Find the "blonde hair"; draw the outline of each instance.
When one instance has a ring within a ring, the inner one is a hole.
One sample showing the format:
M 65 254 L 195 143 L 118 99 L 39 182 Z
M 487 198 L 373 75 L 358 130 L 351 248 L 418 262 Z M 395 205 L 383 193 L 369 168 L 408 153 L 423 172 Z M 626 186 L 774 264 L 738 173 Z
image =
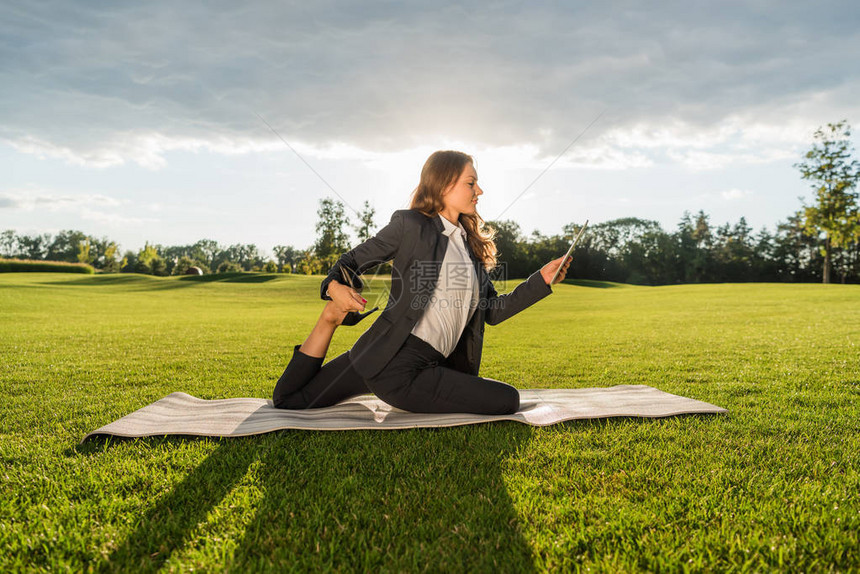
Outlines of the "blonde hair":
M 429 217 L 434 217 L 445 208 L 441 194 L 450 185 L 456 182 L 468 164 L 474 164 L 473 157 L 457 150 L 435 151 L 426 161 L 422 169 L 419 183 L 412 194 L 410 209 L 416 209 Z M 460 214 L 460 220 L 467 233 L 467 240 L 472 251 L 488 272 L 497 266 L 495 238 L 497 230 L 487 225 L 476 211 L 474 214 Z

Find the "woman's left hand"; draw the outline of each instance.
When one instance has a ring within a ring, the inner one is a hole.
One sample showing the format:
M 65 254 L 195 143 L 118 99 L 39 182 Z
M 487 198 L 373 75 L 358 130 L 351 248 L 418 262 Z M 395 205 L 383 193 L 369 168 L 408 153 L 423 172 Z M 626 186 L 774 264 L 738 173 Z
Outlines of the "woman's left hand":
M 552 278 L 559 266 L 563 267 L 562 268 L 553 284 L 562 281 L 565 277 L 567 271 L 572 260 L 572 256 L 568 256 L 567 260 L 562 263 L 564 256 L 563 256 L 548 263 L 541 268 L 541 275 L 548 286 Z

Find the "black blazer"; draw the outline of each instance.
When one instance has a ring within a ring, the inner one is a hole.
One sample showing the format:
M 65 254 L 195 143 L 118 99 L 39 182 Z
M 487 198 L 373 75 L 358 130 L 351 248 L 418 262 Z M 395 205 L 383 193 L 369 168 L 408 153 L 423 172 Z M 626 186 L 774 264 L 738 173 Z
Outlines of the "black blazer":
M 389 297 L 386 306 L 374 322 L 359 338 L 349 352 L 354 369 L 365 379 L 371 378 L 382 370 L 400 348 L 428 305 L 438 279 L 448 243 L 443 224 L 438 217 L 429 217 L 414 208 L 394 211 L 389 223 L 375 235 L 341 256 L 321 284 L 320 298 L 330 300 L 325 294 L 329 282 L 334 279 L 344 284 L 342 273 L 348 271 L 359 275 L 370 268 L 393 259 Z M 538 270 L 508 294 L 498 295 L 485 269 L 465 242 L 479 281 L 479 304 L 465 328 L 454 350 L 442 365 L 477 376 L 480 365 L 485 322 L 491 325 L 498 324 L 553 292 Z

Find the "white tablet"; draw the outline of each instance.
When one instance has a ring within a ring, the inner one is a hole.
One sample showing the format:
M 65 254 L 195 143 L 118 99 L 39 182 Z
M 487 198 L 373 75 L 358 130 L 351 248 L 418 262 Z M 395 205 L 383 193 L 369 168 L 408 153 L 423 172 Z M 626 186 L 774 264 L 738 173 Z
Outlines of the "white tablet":
M 550 286 L 554 283 L 562 268 L 567 258 L 572 252 L 575 246 L 579 240 L 582 235 L 588 224 L 588 220 L 586 220 L 584 224 L 574 239 L 569 248 L 567 252 L 562 260 L 562 264 L 558 267 L 550 282 Z

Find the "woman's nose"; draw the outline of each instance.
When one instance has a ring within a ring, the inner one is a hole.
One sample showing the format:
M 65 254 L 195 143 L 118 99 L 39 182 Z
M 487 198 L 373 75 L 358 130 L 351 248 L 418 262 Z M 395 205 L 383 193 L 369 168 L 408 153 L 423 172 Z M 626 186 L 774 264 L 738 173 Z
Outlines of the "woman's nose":
M 476 184 L 477 194 L 478 195 L 484 194 L 483 193 L 483 191 L 481 187 Z

